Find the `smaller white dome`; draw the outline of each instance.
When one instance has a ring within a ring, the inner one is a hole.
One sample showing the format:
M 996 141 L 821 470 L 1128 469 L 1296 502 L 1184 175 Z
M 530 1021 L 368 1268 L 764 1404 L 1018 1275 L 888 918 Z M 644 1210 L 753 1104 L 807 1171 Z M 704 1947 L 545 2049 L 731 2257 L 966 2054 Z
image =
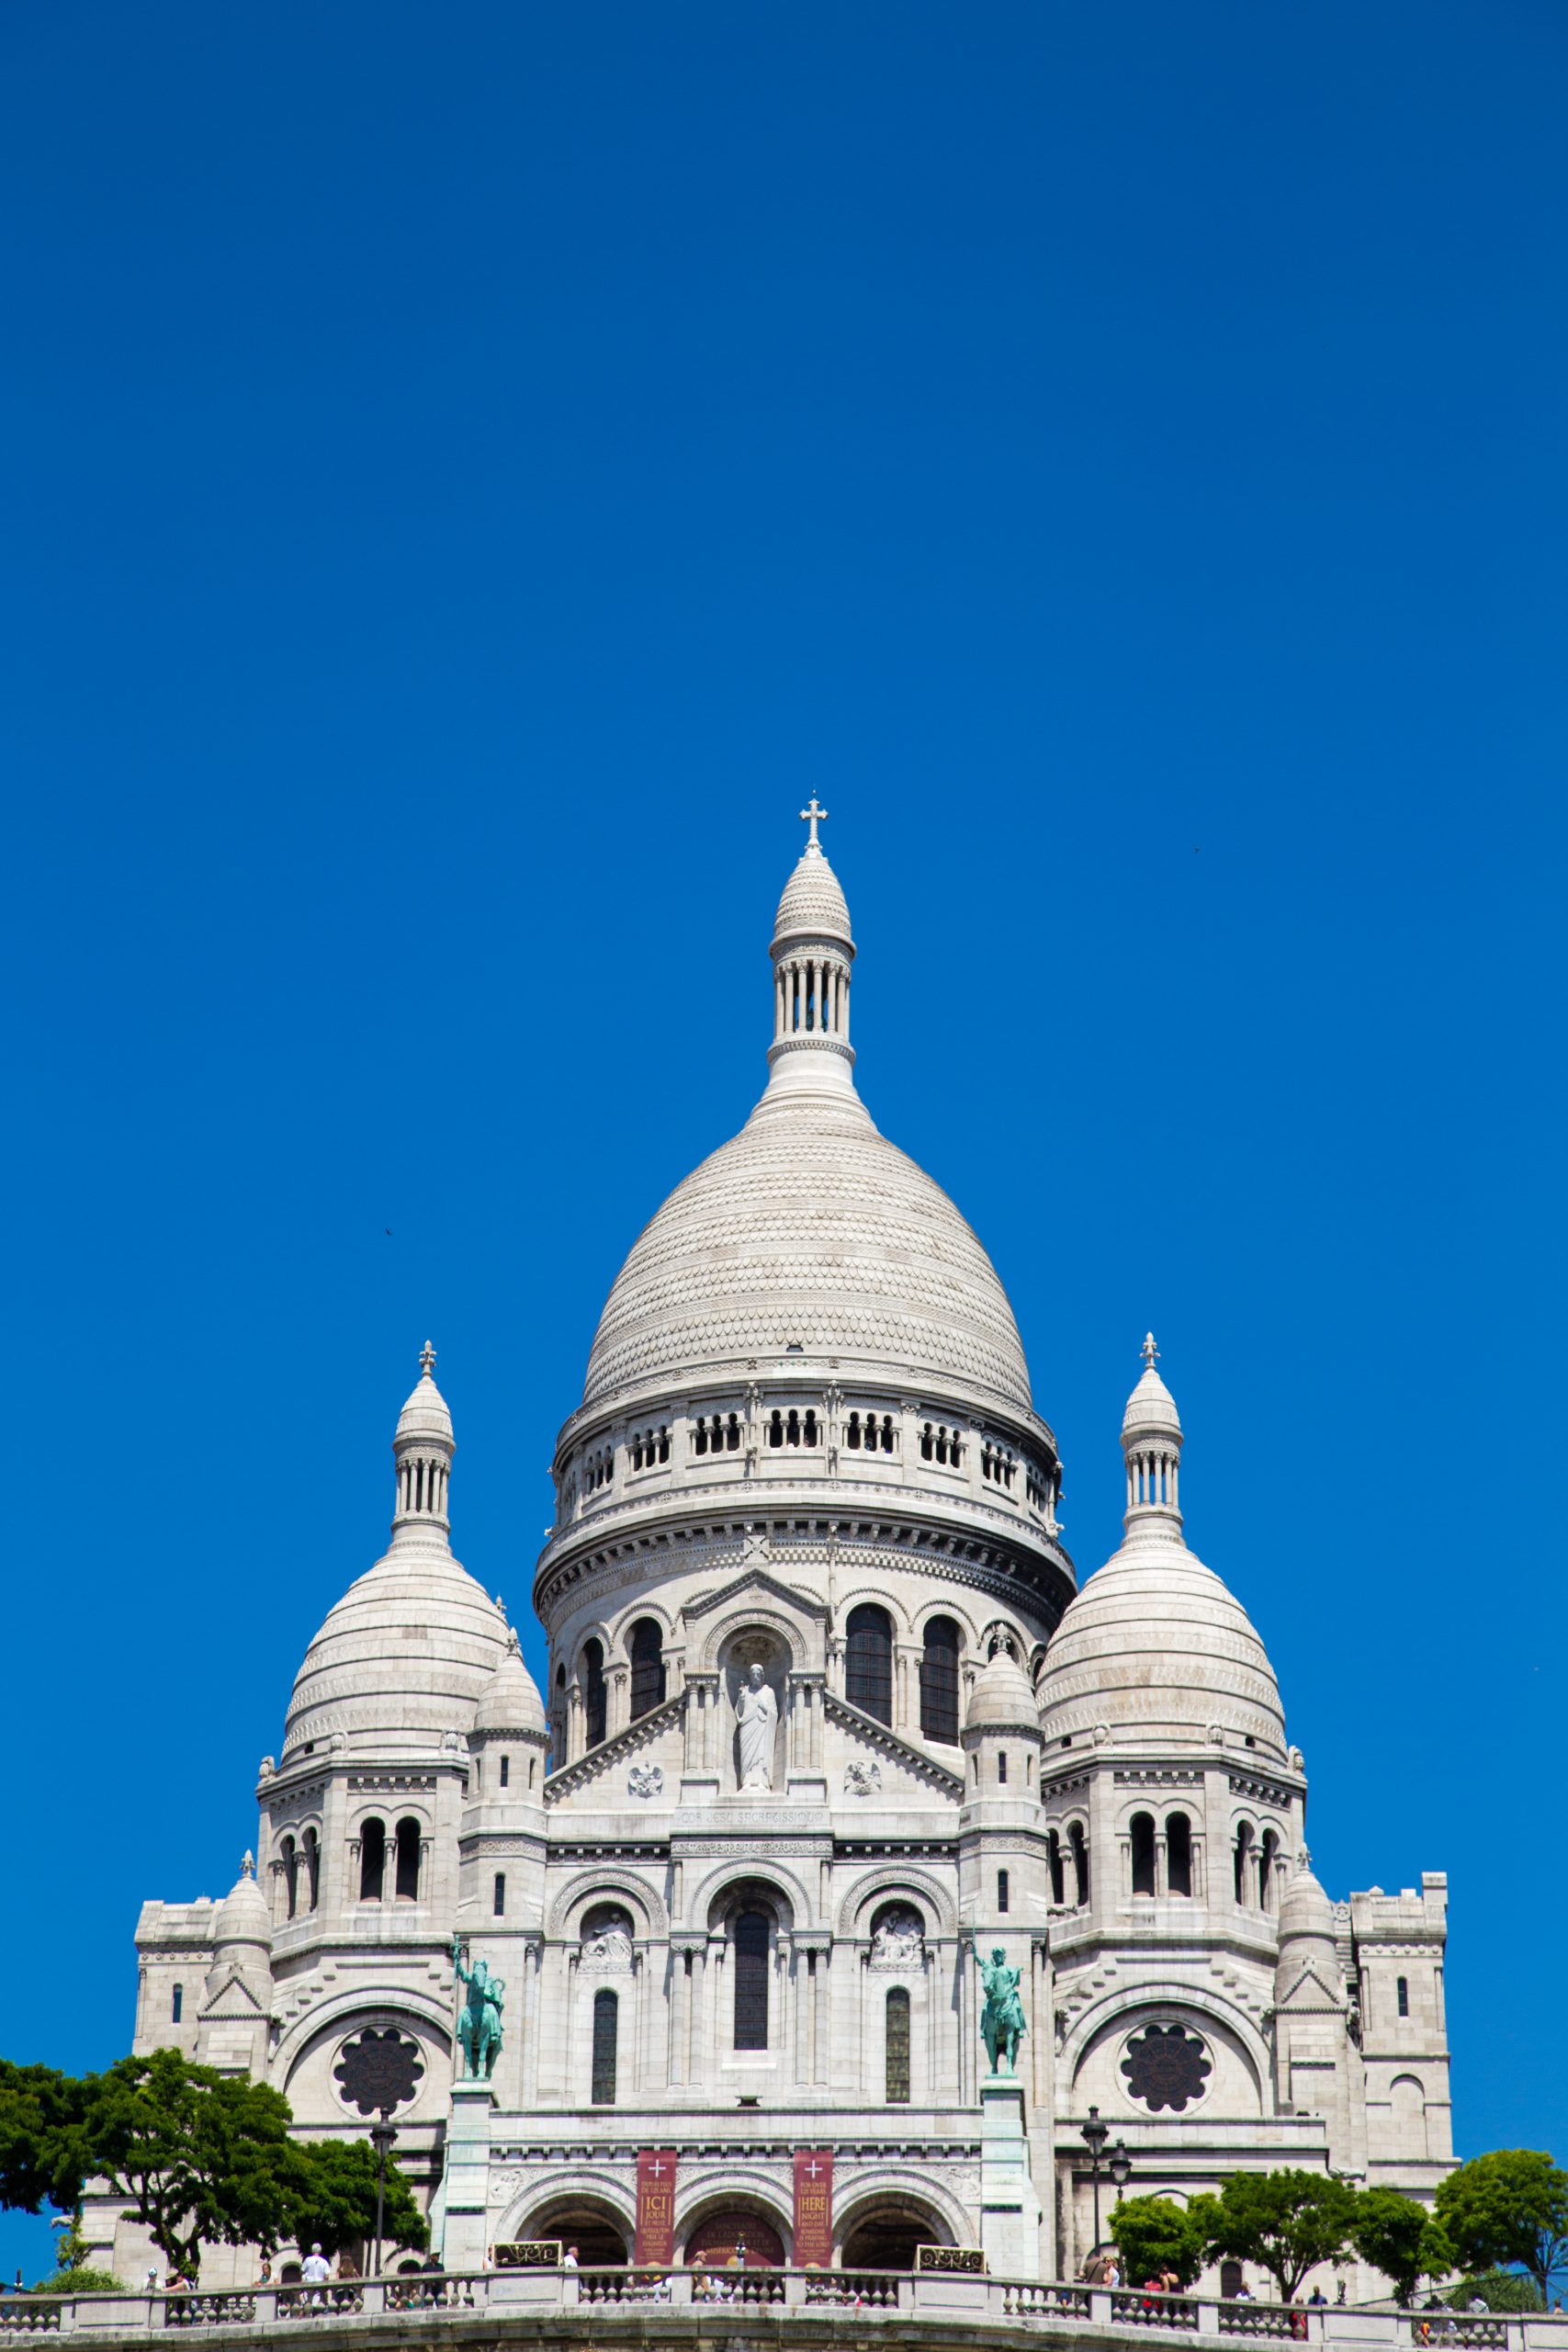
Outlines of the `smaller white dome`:
M 1335 1943 L 1336 1934 L 1332 1906 L 1325 1890 L 1303 1860 L 1289 1880 L 1280 1904 L 1278 1917 L 1279 1940 L 1282 1949 L 1287 1942 L 1311 1940 Z
M 773 935 L 775 944 L 790 937 L 807 935 L 840 940 L 852 948 L 850 916 L 843 889 L 820 847 L 812 842 L 803 854 L 785 886 L 776 913 Z
M 1122 1438 L 1160 1430 L 1180 1437 L 1181 1426 L 1175 1400 L 1155 1366 L 1156 1347 L 1151 1332 L 1144 1343 L 1145 1367 L 1127 1402 L 1122 1423 Z
M 547 1727 L 542 1698 L 522 1658 L 516 1628 L 510 1632 L 507 1647 L 497 1668 L 479 1695 L 472 1727 L 474 1733 L 512 1733 L 547 1736 Z
M 1021 1731 L 1038 1738 L 1040 1730 L 1039 1709 L 1033 1689 L 1017 1658 L 1004 1646 L 997 1649 L 973 1686 L 965 1715 L 965 1730 L 996 1729 Z
M 427 1341 L 421 1360 L 426 1368 L 400 1411 L 394 1436 L 394 1447 L 419 1441 L 434 1441 L 449 1448 L 454 1446 L 454 1430 L 449 1408 L 431 1375 L 435 1353 Z
M 255 1878 L 254 1858 L 247 1850 L 236 1883 L 219 1906 L 213 1922 L 213 1941 L 216 1949 L 235 1945 L 254 1945 L 271 1949 L 272 1923 L 266 1901 Z

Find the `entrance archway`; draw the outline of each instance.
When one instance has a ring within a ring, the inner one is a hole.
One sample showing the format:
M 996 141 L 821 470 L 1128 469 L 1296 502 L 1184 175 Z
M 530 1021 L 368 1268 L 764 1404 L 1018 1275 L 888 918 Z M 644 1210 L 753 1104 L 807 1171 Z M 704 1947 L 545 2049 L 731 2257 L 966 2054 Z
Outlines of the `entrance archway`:
M 623 2223 L 606 2208 L 579 2199 L 552 2204 L 529 2220 L 525 2234 L 529 2240 L 559 2239 L 563 2249 L 575 2245 L 579 2265 L 583 2268 L 625 2266 L 628 2260 L 627 2242 Z
M 883 2200 L 854 2214 L 845 2235 L 840 2265 L 844 2269 L 913 2271 L 916 2248 L 922 2244 L 947 2244 L 949 2233 L 929 2212 L 917 2206 L 896 2200 Z
M 711 2269 L 726 2267 L 743 2243 L 745 2267 L 782 2267 L 786 2259 L 783 2241 L 776 2228 L 759 2211 L 731 2208 L 706 2215 L 694 2226 L 686 2241 L 685 2260 L 688 2267 L 699 2255 Z

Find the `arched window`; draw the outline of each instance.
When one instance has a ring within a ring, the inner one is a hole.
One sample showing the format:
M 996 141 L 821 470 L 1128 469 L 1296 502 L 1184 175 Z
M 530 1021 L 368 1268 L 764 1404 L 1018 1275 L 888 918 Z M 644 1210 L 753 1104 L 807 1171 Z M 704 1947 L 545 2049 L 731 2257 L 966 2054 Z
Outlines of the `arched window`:
M 1402 1975 L 1396 1979 L 1396 1995 L 1397 2013 L 1400 2018 L 1407 2018 L 1409 2014 L 1408 1979 Z
M 1235 2300 L 1240 2294 L 1246 2279 L 1242 2263 L 1234 2259 L 1228 2259 L 1221 2264 L 1220 2281 L 1221 2299 L 1227 2301 Z
M 405 1817 L 398 1822 L 396 1832 L 396 1865 L 395 1892 L 398 1899 L 418 1902 L 420 1889 L 421 1828 L 417 1819 Z
M 583 1645 L 580 1672 L 580 1679 L 584 1715 L 584 1734 L 586 1746 L 591 1747 L 603 1743 L 606 1735 L 607 1705 L 607 1689 L 604 1668 L 603 1645 L 595 1638 L 590 1638 Z
M 1069 1838 L 1075 1882 L 1075 1903 L 1077 1907 L 1087 1906 L 1090 1899 L 1090 1863 L 1085 1831 L 1081 1824 L 1075 1822 L 1070 1826 Z
M 888 2104 L 908 2104 L 910 2098 L 910 1996 L 907 1987 L 894 1987 L 888 1992 L 886 2004 L 886 2098 Z
M 299 1858 L 293 1836 L 287 1836 L 282 1842 L 282 1854 L 286 1891 L 287 1918 L 292 1920 L 297 1914 L 299 1887 Z
M 892 1623 L 887 1611 L 876 1604 L 862 1603 L 851 1611 L 847 1620 L 846 1694 L 850 1702 L 886 1724 L 892 1722 Z
M 1152 1816 L 1144 1812 L 1133 1816 L 1131 1824 L 1132 1883 L 1134 1895 L 1152 1895 L 1156 1893 L 1155 1829 Z
M 1010 1912 L 1010 1874 L 1006 1869 L 999 1869 L 997 1874 L 997 1907 L 998 1914 L 1006 1914 Z
M 504 1916 L 505 1906 L 506 1880 L 504 1872 L 496 1872 L 493 1881 L 493 1915 L 499 1917 Z
M 1251 1889 L 1250 1883 L 1253 1849 L 1253 1832 L 1249 1824 L 1243 1822 L 1237 1828 L 1234 1855 L 1235 1898 L 1239 1907 L 1251 1908 Z
M 919 1675 L 921 1732 L 927 1738 L 942 1744 L 957 1745 L 959 1738 L 959 1628 L 952 1617 L 937 1616 L 927 1622 Z
M 379 1901 L 383 1898 L 386 1855 L 386 1826 L 379 1819 L 372 1818 L 363 1823 L 360 1833 L 361 1859 L 359 1898 L 363 1901 Z
M 499 1786 L 503 1789 L 509 1786 L 510 1773 L 510 1756 L 503 1753 L 499 1758 Z
M 1275 1832 L 1270 1829 L 1264 1833 L 1259 1858 L 1258 1894 L 1259 1907 L 1266 1912 L 1272 1908 L 1276 1884 L 1275 1866 L 1280 1842 Z
M 172 1989 L 171 2022 L 176 2025 L 182 2022 L 183 2004 L 183 1984 L 175 1983 Z
M 633 1721 L 644 1715 L 665 1701 L 667 1686 L 666 1670 L 662 1656 L 662 1630 L 657 1620 L 644 1617 L 633 1625 L 630 1639 L 631 1679 L 630 1686 L 630 1712 Z
M 593 1999 L 591 2101 L 594 2106 L 608 2106 L 615 2104 L 618 2011 L 617 1993 L 606 1988 L 597 1991 Z
M 1190 1820 L 1185 1814 L 1178 1812 L 1168 1816 L 1166 1827 L 1167 1839 L 1168 1889 L 1170 1894 L 1191 1897 L 1192 1890 L 1192 1848 Z
M 318 1908 L 320 1891 L 320 1845 L 318 1833 L 312 1826 L 303 1831 L 302 1855 L 305 1866 L 308 1909 L 313 1912 Z
M 769 2042 L 770 1918 L 766 1913 L 749 1909 L 737 1915 L 733 1928 L 734 1985 L 734 2046 L 736 2050 L 767 2050 Z
M 997 1777 L 998 1785 L 1006 1785 L 1008 1781 L 1008 1758 L 1006 1750 L 998 1750 L 997 1759 Z
M 1066 1901 L 1064 1859 L 1059 1833 L 1054 1827 L 1047 1834 L 1047 1846 L 1052 1899 L 1055 1904 L 1065 1906 Z

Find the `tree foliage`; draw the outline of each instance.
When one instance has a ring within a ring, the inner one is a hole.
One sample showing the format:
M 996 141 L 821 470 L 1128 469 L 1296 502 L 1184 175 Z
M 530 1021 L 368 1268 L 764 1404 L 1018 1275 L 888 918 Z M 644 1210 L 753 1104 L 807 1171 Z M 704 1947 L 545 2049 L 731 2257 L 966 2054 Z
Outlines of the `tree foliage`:
M 73 2211 L 80 2201 L 88 2169 L 85 2119 L 96 2078 L 74 2079 L 45 2065 L 19 2065 L 0 2059 L 0 2206 L 38 2213 L 46 2201 L 61 2211 Z
M 1472 2158 L 1446 2177 L 1437 2190 L 1436 2210 L 1460 2262 L 1478 2271 L 1517 2267 L 1530 2273 L 1546 2302 L 1550 2298 L 1551 2275 L 1568 2260 L 1568 2176 L 1543 2152 L 1504 2149 Z
M 1205 2261 L 1206 2236 L 1203 2215 L 1159 2196 L 1144 2196 L 1122 2199 L 1115 2208 L 1109 2226 L 1121 2256 L 1122 2278 L 1130 2285 L 1142 2285 L 1165 2273 L 1173 2273 L 1182 2290 L 1196 2281 Z M 1212 2204 L 1213 2199 L 1197 2199 L 1198 2206 Z
M 1531 2277 L 1519 2271 L 1491 2271 L 1463 2279 L 1457 2286 L 1446 2291 L 1443 2300 L 1452 2309 L 1464 2311 L 1478 2298 L 1489 2311 L 1496 2312 L 1538 2312 L 1546 2308 L 1542 2293 Z
M 352 2142 L 316 2142 L 295 2146 L 299 2179 L 291 2191 L 290 2231 L 302 2250 L 318 2242 L 329 2256 L 355 2242 L 368 2243 L 374 2236 L 377 2208 L 378 2160 L 370 2142 L 363 2139 Z M 383 2227 L 384 2240 L 400 2247 L 423 2248 L 428 2241 L 428 2225 L 397 2162 L 389 2157 L 387 2165 Z
M 1357 2199 L 1350 2240 L 1360 2256 L 1389 2278 L 1402 2305 L 1411 2301 L 1420 2277 L 1446 2277 L 1455 2267 L 1455 2254 L 1440 2222 L 1427 2207 L 1386 2187 L 1369 2188 Z
M 1202 2208 L 1210 2254 L 1254 2264 L 1273 2278 L 1282 2301 L 1292 2301 L 1309 2270 L 1344 2256 L 1350 2239 L 1359 2201 L 1354 2191 L 1332 2177 L 1292 2167 L 1264 2174 L 1248 2172 L 1232 2176 L 1218 2198 L 1194 2199 L 1194 2209 Z
M 192 2063 L 175 2050 L 118 2061 L 94 2083 L 83 2127 L 88 2170 L 126 2201 L 127 2217 L 141 2222 L 173 2270 L 191 2278 L 197 2275 L 201 2243 L 256 2245 L 270 2253 L 288 2230 L 294 2195 L 302 2175 L 299 2150 L 289 2141 L 289 2104 L 276 2090 Z

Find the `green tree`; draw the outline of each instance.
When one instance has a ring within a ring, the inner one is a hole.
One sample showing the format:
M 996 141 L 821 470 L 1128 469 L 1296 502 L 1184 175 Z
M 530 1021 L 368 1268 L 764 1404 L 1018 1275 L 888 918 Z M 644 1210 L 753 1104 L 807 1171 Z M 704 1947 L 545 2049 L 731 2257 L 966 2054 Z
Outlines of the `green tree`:
M 1457 2167 L 1438 2188 L 1435 2206 L 1460 2263 L 1479 2271 L 1519 2266 L 1532 2276 L 1545 2301 L 1549 2301 L 1551 2275 L 1568 2259 L 1568 2177 L 1547 2154 L 1526 2150 L 1501 2150 L 1480 2155 Z
M 1255 2264 L 1273 2277 L 1282 2301 L 1291 2301 L 1310 2269 L 1344 2255 L 1350 2238 L 1358 2202 L 1354 2190 L 1329 2176 L 1290 2167 L 1266 2174 L 1248 2172 L 1231 2177 L 1217 2199 L 1202 2200 L 1210 2254 Z
M 173 2269 L 194 2278 L 198 2269 L 200 2244 L 255 2245 L 270 2252 L 288 2231 L 295 2186 L 300 2176 L 299 2153 L 289 2139 L 290 2109 L 277 2091 L 190 2062 L 175 2050 L 163 2049 L 145 2057 L 122 2059 L 95 2080 L 83 2123 L 88 2171 L 126 2201 L 127 2217 L 140 2222 Z
M 1390 2279 L 1400 2304 L 1410 2303 L 1422 2275 L 1434 2278 L 1448 2275 L 1455 2267 L 1455 2255 L 1442 2224 L 1429 2209 L 1389 2188 L 1373 2188 L 1358 2196 L 1350 2236 L 1357 2253 Z
M 19 2065 L 0 2059 L 0 2206 L 38 2213 L 46 2201 L 62 2211 L 73 2211 L 80 2202 L 88 2169 L 85 2121 L 95 2078 L 77 2079 L 45 2065 Z
M 1197 2279 L 1205 2260 L 1205 2216 L 1197 2216 L 1167 2197 L 1145 2196 L 1122 2199 L 1113 2211 L 1109 2229 L 1121 2255 L 1122 2278 L 1131 2285 L 1141 2285 L 1164 2272 L 1174 2272 L 1181 2289 L 1187 2289 Z
M 1546 2308 L 1541 2292 L 1531 2277 L 1518 2271 L 1491 2271 L 1461 2280 L 1457 2286 L 1446 2291 L 1443 2300 L 1454 2310 L 1467 2310 L 1478 2297 L 1489 2311 L 1496 2312 L 1538 2312 Z
M 367 2139 L 352 2142 L 320 2142 L 295 2145 L 299 2172 L 291 2193 L 290 2231 L 302 2250 L 318 2241 L 329 2256 L 355 2243 L 367 2245 L 374 2237 L 377 2206 L 378 2167 L 376 2154 Z M 382 2233 L 386 2241 L 400 2247 L 423 2248 L 428 2241 L 428 2225 L 396 2160 L 388 2158 Z

